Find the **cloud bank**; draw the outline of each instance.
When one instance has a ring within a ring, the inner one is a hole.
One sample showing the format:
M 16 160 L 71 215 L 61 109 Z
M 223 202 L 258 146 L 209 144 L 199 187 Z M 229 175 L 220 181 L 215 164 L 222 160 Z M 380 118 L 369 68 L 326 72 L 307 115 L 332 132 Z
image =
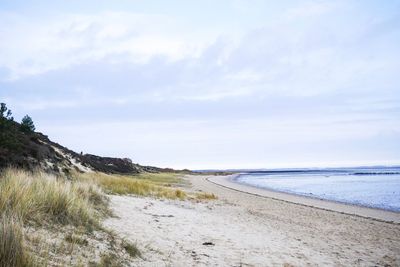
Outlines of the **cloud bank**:
M 400 63 L 400 26 L 399 5 L 394 1 L 378 8 L 374 2 L 336 1 L 287 2 L 280 4 L 264 1 L 222 1 L 218 5 L 210 3 L 191 7 L 174 3 L 168 11 L 153 9 L 149 6 L 107 6 L 100 10 L 81 12 L 62 10 L 49 14 L 41 10 L 29 13 L 17 5 L 0 9 L 0 39 L 7 42 L 0 42 L 0 98 L 14 108 L 18 117 L 28 112 L 34 117 L 39 129 L 76 150 L 115 156 L 128 156 L 143 163 L 177 167 L 201 168 L 298 166 L 311 165 L 391 164 L 400 161 L 399 90 L 398 71 Z M 211 12 L 208 20 L 207 13 L 195 15 L 205 9 Z

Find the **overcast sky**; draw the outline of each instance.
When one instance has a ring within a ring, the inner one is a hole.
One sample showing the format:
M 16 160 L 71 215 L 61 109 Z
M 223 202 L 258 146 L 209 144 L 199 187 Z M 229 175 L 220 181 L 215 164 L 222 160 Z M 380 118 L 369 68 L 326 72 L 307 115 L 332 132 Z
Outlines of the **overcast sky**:
M 37 130 L 49 135 L 51 139 L 76 151 L 106 156 L 129 157 L 142 164 L 181 168 L 235 168 L 339 166 L 400 163 L 400 1 L 287 1 L 245 0 L 157 1 L 145 0 L 105 1 L 94 0 L 36 1 L 0 0 L 0 101 L 8 104 L 18 121 L 27 113 L 33 117 Z

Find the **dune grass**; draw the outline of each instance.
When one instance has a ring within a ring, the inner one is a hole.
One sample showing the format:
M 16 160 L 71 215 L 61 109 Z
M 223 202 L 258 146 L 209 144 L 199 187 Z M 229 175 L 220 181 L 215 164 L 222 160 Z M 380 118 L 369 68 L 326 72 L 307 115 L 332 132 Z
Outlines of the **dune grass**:
M 4 267 L 35 266 L 33 257 L 31 257 L 25 248 L 24 242 L 23 231 L 25 224 L 33 224 L 37 226 L 53 226 L 57 224 L 64 225 L 82 226 L 91 229 L 100 228 L 100 220 L 108 210 L 107 207 L 108 203 L 106 198 L 97 185 L 81 182 L 72 182 L 64 178 L 58 177 L 38 171 L 33 173 L 21 170 L 13 169 L 6 169 L 0 175 L 0 267 Z
M 100 190 L 96 185 L 82 182 L 71 182 L 65 179 L 41 172 L 30 173 L 25 171 L 12 169 L 7 169 L 1 174 L 0 185 L 0 213 L 6 213 L 13 214 L 25 222 L 34 222 L 38 224 L 44 224 L 50 222 L 80 226 L 96 226 L 101 215 L 100 210 L 106 211 L 107 202 Z
M 193 199 L 193 195 L 189 194 L 173 186 L 185 184 L 176 173 L 145 173 L 134 176 L 103 174 L 105 173 L 94 173 L 73 174 L 69 179 L 45 173 L 40 171 L 30 172 L 9 168 L 0 173 L 0 267 L 39 266 L 40 256 L 33 257 L 30 253 L 30 249 L 24 243 L 30 244 L 29 235 L 24 240 L 24 226 L 27 224 L 32 226 L 50 229 L 56 225 L 72 227 L 74 229 L 85 229 L 88 234 L 94 229 L 105 232 L 101 225 L 101 219 L 109 214 L 108 199 L 104 193 L 117 194 L 131 194 L 161 198 L 185 200 L 183 199 Z M 88 241 L 73 233 L 64 237 L 63 240 L 69 244 L 77 244 L 84 247 L 88 245 Z M 135 245 L 125 242 L 120 246 L 132 257 L 140 257 L 140 252 Z M 104 255 L 98 266 L 112 266 L 116 261 L 110 253 Z M 216 199 L 214 194 L 199 193 L 194 196 L 198 199 Z
M 211 194 L 209 193 L 196 193 L 196 199 L 203 200 L 215 200 L 219 198 L 214 194 L 212 192 Z
M 124 240 L 122 244 L 123 247 L 128 254 L 132 257 L 141 257 L 141 253 L 140 251 L 135 244 L 133 244 L 125 240 Z
M 133 177 L 142 180 L 151 182 L 156 184 L 165 186 L 182 185 L 184 184 L 184 180 L 179 177 L 179 174 L 173 173 L 141 173 L 138 175 Z
M 182 200 L 186 198 L 186 193 L 181 190 L 165 186 L 164 184 L 168 184 L 173 181 L 177 183 L 178 179 L 174 174 L 168 175 L 163 174 L 159 175 L 153 174 L 143 174 L 136 176 L 131 176 L 113 175 L 101 173 L 86 173 L 84 174 L 79 174 L 77 177 L 78 180 L 91 181 L 99 185 L 105 192 L 113 194 L 132 194 L 142 196 L 148 196 L 172 199 L 180 199 Z
M 30 256 L 26 252 L 23 241 L 23 231 L 22 224 L 19 219 L 15 217 L 10 215 L 2 214 L 0 217 L 0 267 L 34 266 L 33 261 L 32 263 Z

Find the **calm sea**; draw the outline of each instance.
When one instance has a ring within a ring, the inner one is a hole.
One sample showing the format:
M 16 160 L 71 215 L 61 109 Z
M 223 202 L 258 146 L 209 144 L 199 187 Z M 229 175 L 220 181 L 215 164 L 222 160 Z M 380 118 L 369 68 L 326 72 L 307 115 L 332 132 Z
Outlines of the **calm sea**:
M 400 167 L 371 167 L 369 168 L 348 168 L 326 169 L 286 169 L 267 171 L 257 171 L 244 173 L 235 178 L 237 182 L 260 188 L 301 195 L 311 197 L 365 206 L 400 212 Z

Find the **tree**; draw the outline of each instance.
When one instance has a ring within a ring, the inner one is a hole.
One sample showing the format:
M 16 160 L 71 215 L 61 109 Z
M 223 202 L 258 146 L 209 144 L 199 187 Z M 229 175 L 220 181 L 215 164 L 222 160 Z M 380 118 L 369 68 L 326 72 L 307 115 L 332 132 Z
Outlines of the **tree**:
M 5 103 L 0 103 L 0 118 L 10 120 L 12 121 L 13 119 L 12 115 L 12 111 L 9 109 L 7 107 Z
M 35 131 L 35 127 L 32 118 L 30 116 L 26 115 L 22 120 L 21 125 L 21 130 L 26 133 L 31 133 Z
M 15 149 L 17 149 L 19 145 L 17 140 L 18 128 L 16 128 L 13 119 L 11 110 L 8 109 L 5 103 L 0 103 L 0 148 Z

